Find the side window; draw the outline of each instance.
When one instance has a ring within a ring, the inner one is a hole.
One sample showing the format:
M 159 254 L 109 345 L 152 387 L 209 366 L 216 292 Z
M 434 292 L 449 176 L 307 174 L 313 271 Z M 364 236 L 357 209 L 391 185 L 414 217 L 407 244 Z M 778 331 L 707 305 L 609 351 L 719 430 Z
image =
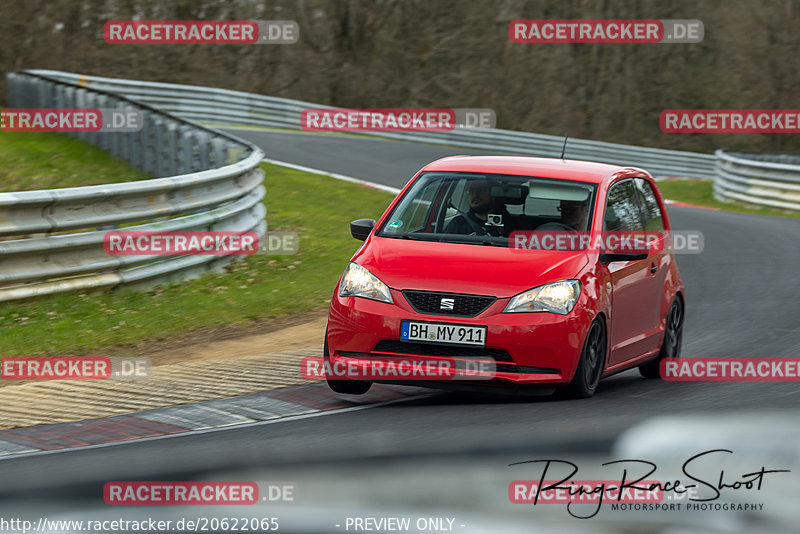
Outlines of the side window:
M 628 231 L 643 230 L 643 225 L 640 211 L 635 198 L 635 192 L 632 180 L 626 180 L 615 184 L 609 189 L 607 200 L 604 221 L 604 229 L 608 231 Z
M 441 184 L 437 179 L 428 184 L 420 194 L 418 198 L 414 199 L 409 207 L 404 224 L 404 230 L 408 232 L 420 231 L 424 228 L 431 206 L 432 201 Z
M 466 186 L 467 180 L 462 179 L 444 184 L 442 193 L 443 197 L 439 202 L 437 220 L 442 222 L 439 232 L 443 232 L 447 226 L 460 212 L 459 210 L 468 211 L 469 207 L 466 190 Z
M 641 201 L 644 214 L 646 219 L 645 224 L 645 230 L 660 231 L 664 230 L 663 217 L 657 199 L 650 183 L 643 179 L 638 178 L 634 180 L 636 189 L 638 191 Z
M 436 193 L 443 186 L 440 179 L 433 178 L 426 183 L 420 182 L 414 185 L 408 195 L 403 198 L 398 206 L 393 212 L 393 219 L 387 222 L 382 231 L 391 234 L 424 231 Z

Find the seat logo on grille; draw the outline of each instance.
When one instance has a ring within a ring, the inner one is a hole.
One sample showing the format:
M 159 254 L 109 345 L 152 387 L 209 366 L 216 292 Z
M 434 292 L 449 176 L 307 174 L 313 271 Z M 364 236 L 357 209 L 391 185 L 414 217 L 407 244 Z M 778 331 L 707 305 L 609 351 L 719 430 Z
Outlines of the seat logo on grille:
M 440 302 L 440 310 L 454 310 L 454 299 L 452 298 L 442 298 Z

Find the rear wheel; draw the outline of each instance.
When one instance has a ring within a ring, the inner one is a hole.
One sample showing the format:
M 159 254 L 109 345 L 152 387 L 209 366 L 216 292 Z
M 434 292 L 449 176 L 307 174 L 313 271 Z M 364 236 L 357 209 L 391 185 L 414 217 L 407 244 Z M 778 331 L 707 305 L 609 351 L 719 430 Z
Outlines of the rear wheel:
M 372 382 L 368 381 L 352 380 L 332 380 L 326 376 L 326 381 L 331 390 L 337 393 L 358 395 L 366 393 L 371 388 Z M 324 344 L 324 351 L 323 355 L 326 368 L 330 368 L 331 363 L 329 358 L 328 337 L 328 333 L 326 328 Z
M 660 378 L 660 362 L 667 358 L 677 358 L 680 356 L 682 340 L 683 315 L 683 307 L 680 298 L 676 296 L 668 313 L 666 321 L 666 327 L 661 348 L 658 355 L 655 359 L 640 366 L 639 367 L 640 374 L 645 378 Z
M 563 393 L 572 398 L 587 398 L 593 396 L 596 391 L 604 367 L 607 343 L 604 322 L 598 318 L 592 324 L 587 334 L 585 342 L 575 374 L 570 384 L 563 389 Z

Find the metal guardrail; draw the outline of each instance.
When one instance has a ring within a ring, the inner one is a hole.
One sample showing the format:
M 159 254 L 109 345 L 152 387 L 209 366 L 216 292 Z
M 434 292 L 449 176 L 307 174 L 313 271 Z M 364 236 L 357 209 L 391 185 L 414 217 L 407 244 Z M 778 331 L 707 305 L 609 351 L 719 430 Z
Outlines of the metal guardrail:
M 73 290 L 106 289 L 122 284 L 147 285 L 188 278 L 204 272 L 221 270 L 232 259 L 227 256 L 196 255 L 188 256 L 110 256 L 104 252 L 103 237 L 108 230 L 123 227 L 127 230 L 148 231 L 185 230 L 253 231 L 262 237 L 266 232 L 263 172 L 258 166 L 265 154 L 259 148 L 234 136 L 192 122 L 123 96 L 73 83 L 63 77 L 55 78 L 41 72 L 26 71 L 7 75 L 9 106 L 17 108 L 64 108 L 135 109 L 143 112 L 144 126 L 139 132 L 84 132 L 70 134 L 104 149 L 157 178 L 143 181 L 25 192 L 0 193 L 0 302 Z
M 800 212 L 800 157 L 786 155 L 746 154 L 717 150 L 715 153 L 717 178 L 714 183 L 714 198 L 720 201 L 736 201 L 757 206 L 764 206 Z
M 89 76 L 57 71 L 32 71 L 88 87 L 121 94 L 189 119 L 212 124 L 247 125 L 296 130 L 301 129 L 300 115 L 303 109 L 322 107 L 318 104 L 229 90 L 205 87 Z M 568 157 L 644 168 L 657 176 L 677 176 L 714 179 L 714 155 L 642 147 L 571 138 L 567 147 Z M 374 132 L 367 135 L 522 155 L 554 157 L 560 155 L 564 137 L 498 129 L 460 128 L 450 132 Z
M 253 231 L 265 235 L 263 172 L 257 167 L 264 155 L 259 148 L 236 137 L 194 122 L 255 126 L 299 130 L 301 111 L 319 104 L 214 88 L 96 77 L 56 71 L 39 70 L 8 74 L 9 104 L 13 107 L 69 107 L 142 109 L 146 126 L 138 133 L 72 133 L 159 178 L 140 182 L 14 193 L 0 193 L 0 302 L 77 289 L 108 288 L 122 284 L 160 283 L 223 267 L 231 258 L 214 256 L 108 256 L 102 248 L 105 231 L 123 226 L 132 230 L 208 230 Z M 567 150 L 572 158 L 643 167 L 658 176 L 679 176 L 715 179 L 715 198 L 800 211 L 800 164 L 783 156 L 749 156 L 719 151 L 714 155 L 631 146 L 571 138 Z M 374 132 L 374 136 L 526 155 L 553 156 L 561 152 L 562 137 L 503 130 L 474 128 L 443 132 Z
M 800 157 L 780 155 L 754 155 L 728 154 L 723 151 L 707 154 L 626 145 L 571 138 L 566 149 L 569 157 L 644 168 L 656 176 L 676 176 L 714 180 L 715 197 L 719 200 L 744 202 L 749 204 L 798 211 L 797 187 L 800 182 Z M 300 115 L 303 109 L 321 107 L 313 103 L 229 90 L 196 86 L 96 77 L 56 71 L 33 71 L 82 85 L 121 94 L 189 119 L 212 124 L 248 125 L 295 130 L 301 129 Z M 553 157 L 561 152 L 563 137 L 497 129 L 463 128 L 448 132 L 374 132 L 366 135 L 515 154 Z

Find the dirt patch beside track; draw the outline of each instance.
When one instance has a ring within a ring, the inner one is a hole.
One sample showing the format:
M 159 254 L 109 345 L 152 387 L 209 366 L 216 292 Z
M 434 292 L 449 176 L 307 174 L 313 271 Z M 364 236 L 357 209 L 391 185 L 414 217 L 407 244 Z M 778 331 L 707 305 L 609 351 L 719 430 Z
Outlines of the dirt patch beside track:
M 5 382 L 6 387 L 0 388 L 0 428 L 12 428 L 90 419 L 234 396 L 309 383 L 301 377 L 300 364 L 303 357 L 321 355 L 327 317 L 318 314 L 286 319 L 282 326 L 275 322 L 268 331 L 222 340 L 208 331 L 198 340 L 187 335 L 182 345 L 171 341 L 171 348 L 151 352 L 139 349 L 132 354 L 150 358 L 153 365 L 152 374 L 148 379 L 134 381 L 114 380 L 86 381 Z

